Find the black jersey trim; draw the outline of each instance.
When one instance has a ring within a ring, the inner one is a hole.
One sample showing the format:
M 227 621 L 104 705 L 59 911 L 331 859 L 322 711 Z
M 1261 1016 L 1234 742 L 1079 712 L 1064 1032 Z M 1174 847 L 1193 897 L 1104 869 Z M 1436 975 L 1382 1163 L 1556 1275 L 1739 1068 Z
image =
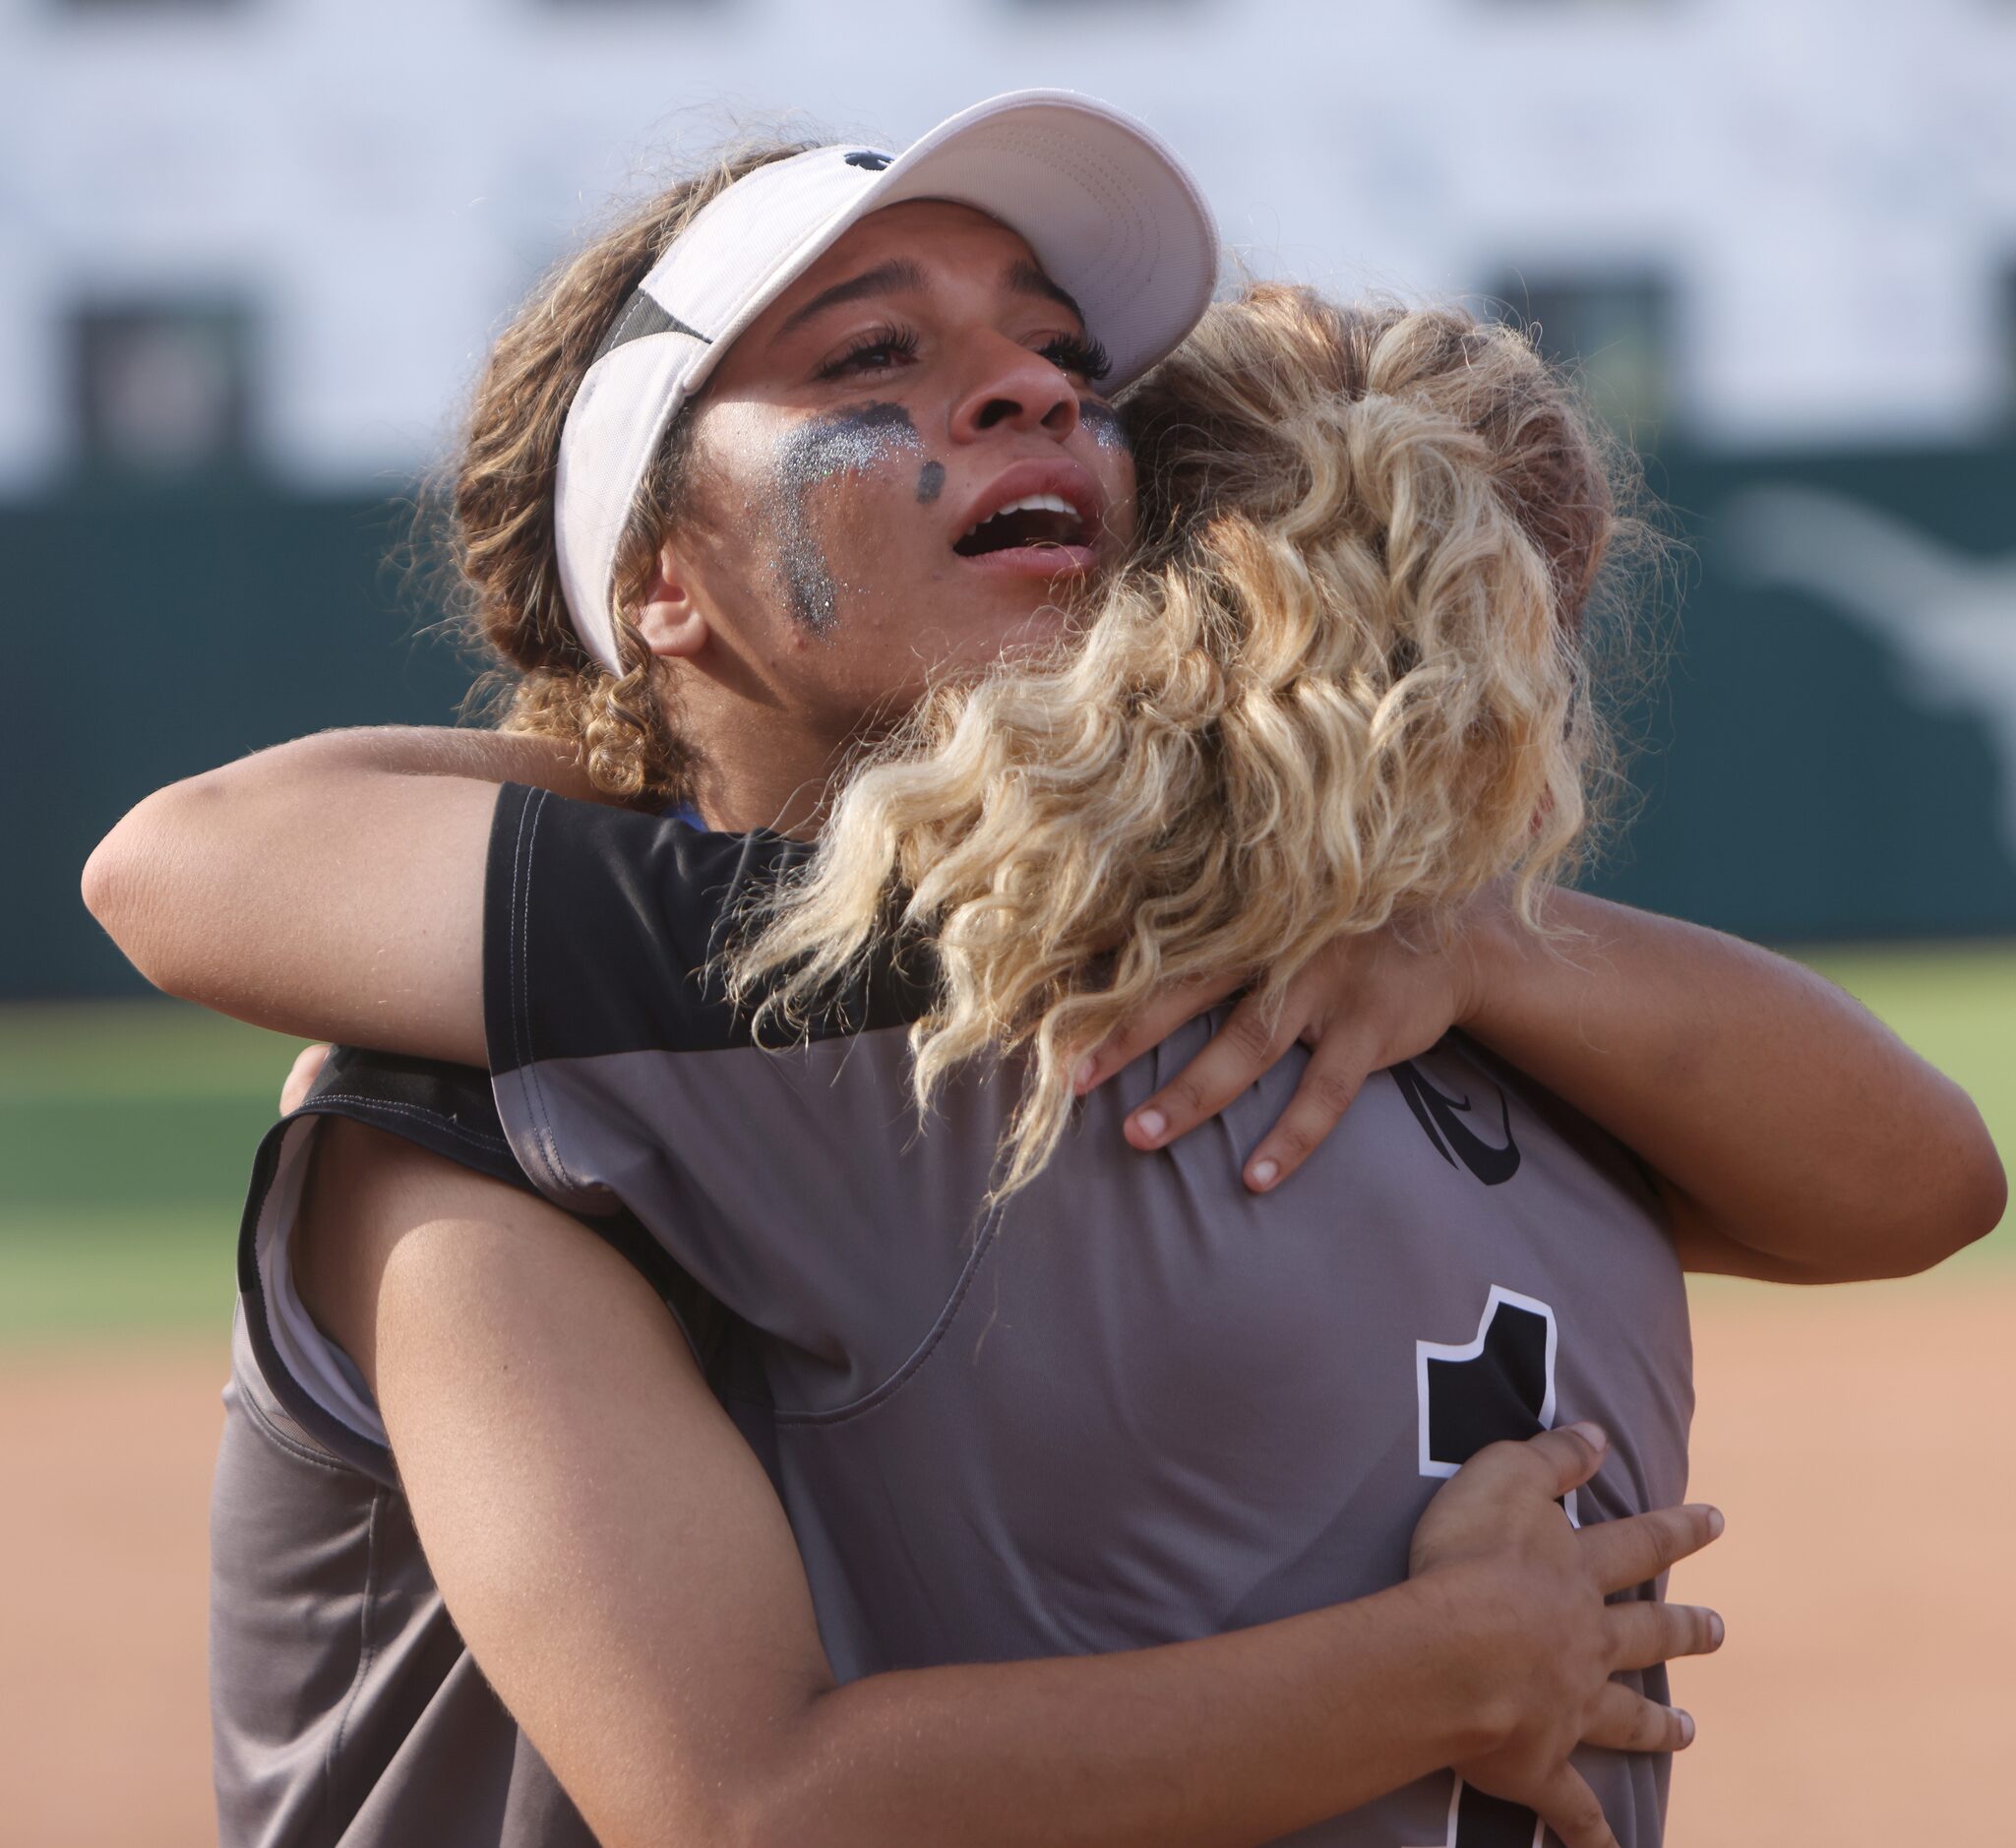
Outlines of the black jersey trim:
M 501 1078 L 550 1060 L 641 1051 L 704 1052 L 757 1045 L 748 1014 L 729 1005 L 716 964 L 745 902 L 805 859 L 811 848 L 773 833 L 722 834 L 696 830 L 682 821 L 575 800 L 519 785 L 506 785 L 495 810 L 486 868 L 483 995 L 490 1069 Z M 806 1038 L 818 1040 L 913 1022 L 928 1010 L 936 984 L 929 952 L 913 941 L 893 945 L 811 1022 Z M 544 1120 L 535 1073 L 523 1080 L 528 1120 L 536 1126 Z M 557 1147 L 541 1151 L 564 1176 Z
M 257 1150 L 240 1228 L 237 1255 L 238 1292 L 252 1354 L 260 1376 L 283 1411 L 319 1446 L 341 1461 L 382 1483 L 397 1486 L 397 1472 L 388 1449 L 334 1416 L 301 1387 L 280 1357 L 273 1332 L 258 1258 L 258 1232 L 289 1134 L 304 1116 L 317 1114 L 305 1105 L 303 1110 L 276 1122 L 262 1140 Z
M 271 1326 L 259 1261 L 259 1231 L 290 1131 L 319 1117 L 339 1117 L 379 1129 L 472 1171 L 537 1195 L 504 1135 L 487 1075 L 471 1067 L 342 1047 L 334 1048 L 306 1101 L 269 1130 L 256 1150 L 238 1240 L 236 1281 L 258 1372 L 281 1407 L 308 1436 L 337 1459 L 388 1485 L 398 1485 L 391 1451 L 333 1415 L 299 1385 L 282 1360 Z M 681 1326 L 703 1373 L 718 1390 L 723 1381 L 731 1317 L 628 1212 L 581 1218 L 581 1222 L 618 1251 L 654 1287 Z

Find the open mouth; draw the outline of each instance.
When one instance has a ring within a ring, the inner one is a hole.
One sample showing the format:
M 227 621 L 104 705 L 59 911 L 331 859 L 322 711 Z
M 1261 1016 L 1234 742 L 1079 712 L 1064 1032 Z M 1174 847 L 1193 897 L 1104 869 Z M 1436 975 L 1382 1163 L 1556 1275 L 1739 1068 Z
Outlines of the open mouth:
M 1081 547 L 1091 542 L 1086 521 L 1069 501 L 1055 493 L 1039 493 L 1015 499 L 967 529 L 952 547 L 958 555 L 969 558 L 1013 550 L 1047 547 Z

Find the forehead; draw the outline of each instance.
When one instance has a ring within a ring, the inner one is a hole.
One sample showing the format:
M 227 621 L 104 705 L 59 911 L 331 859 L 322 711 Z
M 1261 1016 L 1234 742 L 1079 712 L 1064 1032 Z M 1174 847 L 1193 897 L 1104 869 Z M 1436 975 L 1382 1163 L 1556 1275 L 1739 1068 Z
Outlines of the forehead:
M 888 300 L 919 291 L 990 318 L 1004 301 L 1047 300 L 1075 314 L 1075 304 L 1042 270 L 1023 236 L 977 209 L 948 201 L 921 200 L 887 207 L 858 221 L 769 304 L 724 355 L 706 390 L 714 400 L 772 385 L 802 373 L 806 351 L 832 338 L 837 306 L 866 304 L 886 314 Z
M 978 209 L 949 201 L 919 199 L 885 208 L 855 223 L 772 304 L 766 314 L 781 310 L 784 317 L 828 287 L 868 266 L 900 256 L 932 275 L 972 276 L 994 281 L 1018 261 L 1035 264 L 1035 256 L 1021 235 Z

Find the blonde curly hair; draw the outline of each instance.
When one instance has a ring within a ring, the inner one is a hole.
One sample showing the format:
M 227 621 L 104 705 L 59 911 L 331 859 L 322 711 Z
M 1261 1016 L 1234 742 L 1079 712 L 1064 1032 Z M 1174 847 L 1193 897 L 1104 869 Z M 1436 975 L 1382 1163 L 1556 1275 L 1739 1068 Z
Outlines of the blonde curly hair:
M 1401 922 L 1435 933 L 1483 889 L 1503 881 L 1525 925 L 1539 929 L 1538 899 L 1574 857 L 1612 755 L 1590 699 L 1583 616 L 1625 521 L 1614 450 L 1523 335 L 1450 309 L 1335 305 L 1303 288 L 1258 284 L 1221 306 L 1125 400 L 1141 472 L 1142 539 L 1079 625 L 1053 649 L 937 689 L 846 777 L 812 857 L 753 908 L 723 965 L 730 990 L 767 1031 L 795 1031 L 906 935 L 929 942 L 936 1001 L 911 1030 L 916 1101 L 925 1110 L 951 1071 L 985 1054 L 1024 1054 L 1022 1097 L 1005 1135 L 997 1200 L 1023 1186 L 1048 1160 L 1069 1119 L 1073 1062 L 1167 982 L 1237 974 L 1271 999 L 1333 937 Z

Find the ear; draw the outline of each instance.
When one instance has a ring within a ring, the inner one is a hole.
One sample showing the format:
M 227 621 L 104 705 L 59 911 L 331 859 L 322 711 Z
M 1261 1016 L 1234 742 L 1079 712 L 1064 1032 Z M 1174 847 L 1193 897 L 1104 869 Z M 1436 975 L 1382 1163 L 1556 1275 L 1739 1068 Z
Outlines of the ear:
M 651 653 L 660 657 L 689 657 L 699 652 L 709 637 L 708 619 L 696 600 L 691 576 L 674 540 L 661 545 L 656 572 L 635 616 L 639 634 Z

